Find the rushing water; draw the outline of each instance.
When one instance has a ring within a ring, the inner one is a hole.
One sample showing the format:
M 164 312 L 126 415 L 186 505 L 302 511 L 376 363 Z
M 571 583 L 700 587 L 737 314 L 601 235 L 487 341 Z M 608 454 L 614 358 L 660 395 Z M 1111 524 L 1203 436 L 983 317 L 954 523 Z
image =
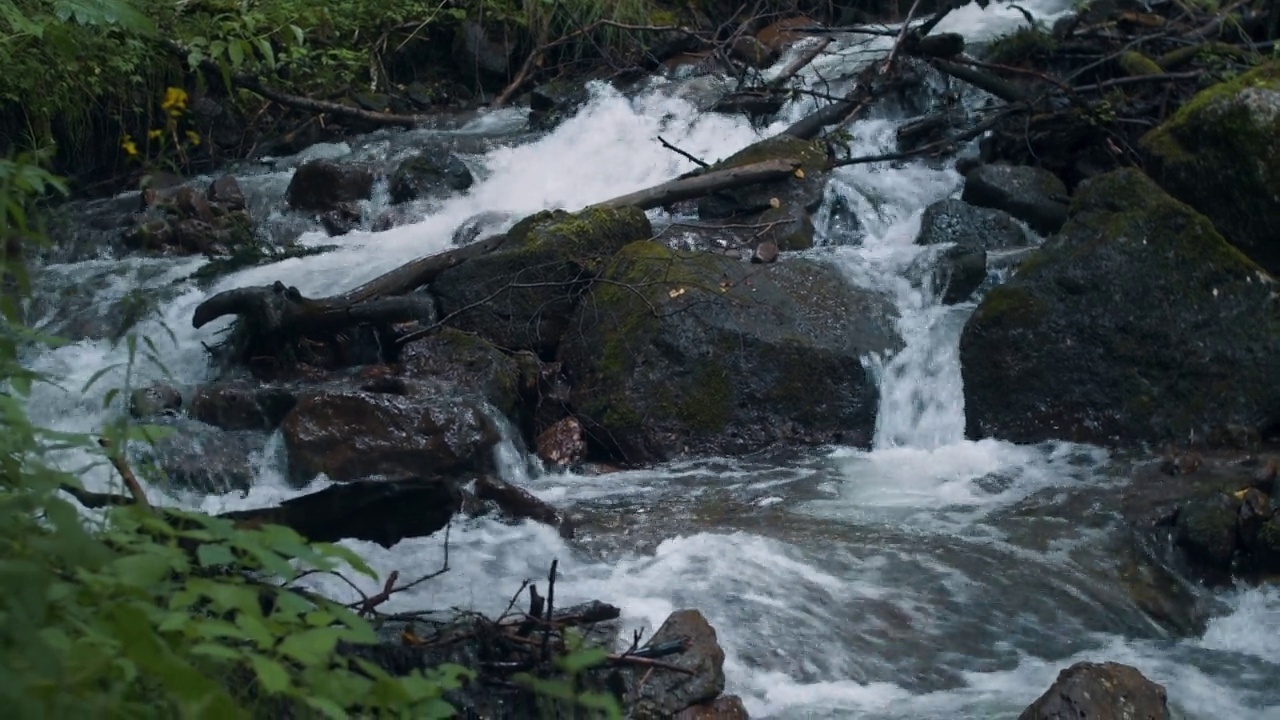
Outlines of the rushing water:
M 597 598 L 621 605 L 628 625 L 655 628 L 674 608 L 697 607 L 709 617 L 725 648 L 728 691 L 743 696 L 754 718 L 1012 718 L 1051 683 L 1058 670 L 1079 659 L 1127 662 L 1167 686 L 1176 710 L 1191 718 L 1280 718 L 1280 590 L 1245 590 L 1222 596 L 1224 609 L 1201 637 L 1171 638 L 1143 616 L 1117 585 L 1106 537 L 1115 524 L 1113 460 L 1097 448 L 1059 444 L 1030 447 L 994 441 L 966 442 L 957 339 L 973 304 L 944 307 L 915 271 L 929 251 L 912 244 L 924 206 L 959 192 L 961 179 L 951 168 L 909 163 L 844 168 L 831 181 L 827 199 L 858 213 L 858 238 L 838 223 L 821 227 L 823 244 L 812 252 L 845 270 L 851 282 L 884 291 L 896 300 L 905 348 L 891 358 L 867 358 L 881 382 L 881 409 L 872 451 L 839 448 L 741 460 L 707 459 L 596 477 L 541 472 L 510 441 L 498 449 L 508 477 L 584 518 L 578 539 L 567 542 L 546 526 L 463 520 L 452 531 L 451 574 L 393 602 L 404 608 L 464 606 L 499 612 L 524 577 L 544 577 L 552 557 L 561 560 L 557 599 L 565 603 Z M 202 342 L 225 324 L 195 332 L 189 324 L 194 306 L 214 291 L 282 279 L 307 294 L 330 294 L 448 245 L 453 228 L 479 211 L 501 210 L 520 215 L 551 207 L 574 209 L 669 179 L 693 166 L 654 141 L 659 134 L 699 158 L 719 158 L 780 129 L 810 108 L 799 100 L 767 128 L 753 129 L 744 119 L 695 112 L 688 87 L 673 79 L 628 96 L 600 87 L 587 107 L 548 136 L 526 138 L 518 109 L 483 115 L 455 129 L 374 134 L 351 144 L 326 145 L 240 174 L 260 216 L 275 213 L 292 170 L 306 157 L 383 158 L 405 152 L 427 135 L 448 138 L 467 150 L 480 180 L 467 194 L 421 210 L 422 220 L 381 233 L 350 233 L 337 251 L 240 272 L 202 290 L 187 284 L 165 296 L 160 316 L 144 323 L 178 385 L 189 388 L 208 377 Z M 125 358 L 124 349 L 90 339 L 31 358 L 38 368 L 65 379 L 64 389 L 40 388 L 31 409 L 37 420 L 67 430 L 94 431 L 119 406 L 102 408 L 106 388 L 123 380 L 123 368 L 83 393 L 80 385 L 98 369 Z M 46 286 L 77 286 L 104 306 L 137 289 L 170 287 L 201 260 L 99 260 L 49 267 Z M 298 493 L 282 479 L 278 437 L 261 459 L 258 482 L 247 495 L 166 499 L 213 511 L 265 505 Z M 441 562 L 441 541 L 433 538 L 403 541 L 391 549 L 350 542 L 378 571 L 429 571 Z M 1016 10 L 970 6 L 951 14 L 943 28 L 989 38 L 1023 22 Z M 855 155 L 890 149 L 896 118 L 855 122 Z M 849 75 L 851 54 L 823 57 L 806 77 Z M 1030 0 L 1026 7 L 1050 21 L 1062 2 Z M 158 369 L 143 365 L 136 383 L 159 377 Z M 350 590 L 334 584 L 323 589 L 341 597 Z M 112 483 L 104 469 L 90 483 Z M 326 240 L 312 231 L 303 242 Z

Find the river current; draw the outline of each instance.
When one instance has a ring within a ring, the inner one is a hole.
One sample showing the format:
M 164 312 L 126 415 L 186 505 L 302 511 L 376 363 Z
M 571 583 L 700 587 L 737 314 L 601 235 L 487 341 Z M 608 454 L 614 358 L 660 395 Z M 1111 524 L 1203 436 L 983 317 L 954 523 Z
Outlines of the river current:
M 925 206 L 960 192 L 962 179 L 949 165 L 912 162 L 845 167 L 834 174 L 820 220 L 837 205 L 858 215 L 857 239 L 845 223 L 820 222 L 817 255 L 835 264 L 855 283 L 888 292 L 896 301 L 904 350 L 889 358 L 867 358 L 881 382 L 881 408 L 872 450 L 838 448 L 737 459 L 704 458 L 645 470 L 593 476 L 544 472 L 510 440 L 497 449 L 504 476 L 584 518 L 577 538 L 566 542 L 550 527 L 483 519 L 454 521 L 450 573 L 388 603 L 388 609 L 467 607 L 499 613 L 524 578 L 544 578 L 552 558 L 559 558 L 558 604 L 598 599 L 621 606 L 626 627 L 655 629 L 672 610 L 693 606 L 709 617 L 726 651 L 727 692 L 740 695 L 755 718 L 1014 718 L 1072 661 L 1111 660 L 1130 664 L 1167 687 L 1174 709 L 1188 719 L 1280 718 L 1280 588 L 1227 591 L 1203 635 L 1176 638 L 1148 620 L 1115 582 L 1108 532 L 1120 522 L 1113 501 L 1125 478 L 1107 452 L 1090 446 L 967 441 L 957 340 L 974 303 L 943 307 L 915 270 L 931 251 L 912 244 Z M 420 208 L 421 220 L 383 232 L 356 231 L 337 240 L 340 250 L 238 272 L 203 290 L 188 282 L 165 296 L 159 315 L 143 322 L 176 385 L 189 388 L 207 379 L 206 343 L 225 322 L 196 332 L 189 321 L 196 305 L 215 291 L 282 280 L 311 296 L 343 291 L 411 259 L 447 248 L 456 226 L 480 211 L 508 211 L 517 217 L 546 208 L 577 208 L 665 181 L 695 166 L 656 142 L 659 135 L 693 155 L 713 161 L 780 130 L 812 109 L 812 100 L 794 100 L 769 126 L 753 128 L 745 119 L 697 111 L 698 82 L 674 76 L 625 94 L 601 85 L 583 110 L 547 135 L 528 134 L 523 109 L 502 110 L 423 130 L 379 133 L 236 170 L 258 216 L 284 223 L 281 197 L 295 166 L 313 157 L 359 160 L 405 154 L 427 136 L 450 138 L 475 171 L 478 181 L 466 194 Z M 83 393 L 80 387 L 101 367 L 125 359 L 125 348 L 87 339 L 43 353 L 30 362 L 65 382 L 36 390 L 33 419 L 61 430 L 94 431 L 121 408 L 102 405 L 107 388 L 125 379 L 120 369 Z M 204 262 L 200 259 L 101 259 L 45 267 L 44 287 L 79 287 L 104 304 L 140 289 L 168 287 Z M 258 479 L 249 493 L 199 497 L 153 491 L 160 501 L 213 511 L 260 506 L 325 486 L 322 478 L 301 491 L 284 481 L 278 437 L 258 461 Z M 405 540 L 390 549 L 348 541 L 378 572 L 427 573 L 442 560 L 440 538 Z M 996 5 L 955 10 L 940 26 L 977 42 L 1026 23 L 1018 11 Z M 851 124 L 855 156 L 892 151 L 899 117 L 876 117 Z M 812 84 L 851 75 L 860 56 L 875 57 L 864 41 L 826 55 L 802 74 Z M 1045 23 L 1067 9 L 1060 0 L 1030 0 L 1023 5 Z M 135 386 L 160 378 L 159 369 L 137 367 Z M 99 490 L 115 482 L 104 467 L 87 480 Z M 352 592 L 337 582 L 321 588 L 339 598 Z M 331 242 L 312 229 L 302 243 Z M 386 204 L 384 188 L 371 205 Z

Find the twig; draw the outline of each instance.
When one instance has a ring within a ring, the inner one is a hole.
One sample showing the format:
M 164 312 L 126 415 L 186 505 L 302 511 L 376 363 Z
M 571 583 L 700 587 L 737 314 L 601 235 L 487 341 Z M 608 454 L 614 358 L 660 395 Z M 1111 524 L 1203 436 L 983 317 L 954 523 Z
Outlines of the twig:
M 558 566 L 558 558 L 552 561 L 548 577 L 548 592 L 546 598 L 545 616 L 548 629 L 543 633 L 542 654 L 543 661 L 550 660 L 549 649 L 549 641 L 551 633 L 554 604 L 555 583 Z
M 61 490 L 73 496 L 82 506 L 92 509 L 113 506 L 131 505 L 136 502 L 132 497 L 108 493 L 99 493 L 85 490 L 63 482 L 60 486 Z
M 394 585 L 399 577 L 399 570 L 393 570 L 387 577 L 382 590 L 378 593 L 365 599 L 360 609 L 360 614 L 372 614 L 375 607 L 387 601 L 390 597 L 394 589 Z
M 921 0 L 914 0 L 902 24 L 901 29 L 889 54 L 881 67 L 880 74 L 885 74 L 890 70 L 899 50 L 902 46 L 909 33 L 911 22 L 920 5 Z
M 1201 71 L 1191 71 L 1180 73 L 1170 73 L 1154 75 L 1139 75 L 1112 79 L 1093 85 L 1082 86 L 1075 88 L 1076 93 L 1093 92 L 1118 86 L 1151 82 L 1177 81 L 1196 78 L 1204 73 Z
M 354 608 L 358 607 L 361 614 L 371 614 L 375 608 L 389 600 L 392 595 L 409 590 L 418 585 L 441 575 L 449 571 L 449 540 L 451 525 L 445 525 L 444 558 L 442 566 L 439 570 L 422 576 L 407 584 L 393 587 L 394 583 L 399 577 L 399 570 L 392 571 L 384 584 L 382 591 L 361 601 L 350 603 L 345 607 Z
M 670 143 L 659 135 L 656 139 L 661 143 L 663 147 L 676 153 L 696 164 L 703 168 L 711 168 L 710 164 L 685 151 Z
M 107 451 L 108 458 L 122 478 L 135 503 L 149 510 L 151 506 L 136 476 L 118 449 L 114 449 L 111 441 L 106 438 L 99 438 L 98 444 Z

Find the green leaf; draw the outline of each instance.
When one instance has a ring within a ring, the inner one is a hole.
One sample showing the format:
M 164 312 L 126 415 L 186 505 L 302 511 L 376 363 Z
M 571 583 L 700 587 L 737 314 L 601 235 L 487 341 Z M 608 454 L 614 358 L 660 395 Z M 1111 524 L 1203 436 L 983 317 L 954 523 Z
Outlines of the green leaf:
M 233 69 L 240 70 L 244 60 L 244 46 L 241 41 L 233 41 L 227 45 L 229 56 Z
M 330 657 L 342 633 L 341 629 L 325 627 L 309 629 L 290 635 L 283 640 L 278 649 L 280 653 L 293 658 L 305 664 L 313 664 L 321 662 Z
M 557 663 L 564 671 L 571 675 L 577 674 L 589 668 L 594 667 L 604 662 L 608 655 L 604 649 L 597 647 L 586 649 L 558 658 Z
M 274 69 L 276 66 L 276 60 L 273 46 L 269 40 L 265 38 L 259 38 L 257 42 L 259 51 L 264 59 L 267 67 Z
M 150 590 L 161 583 L 166 577 L 179 568 L 172 557 L 167 557 L 159 553 L 147 553 L 128 556 L 121 558 L 110 565 L 110 572 L 116 580 L 128 586 Z
M 327 698 L 315 696 L 305 696 L 304 700 L 308 705 L 324 714 L 325 716 L 334 720 L 347 720 L 348 715 L 344 709 L 331 700 Z
M 279 663 L 273 660 L 254 653 L 250 658 L 250 662 L 261 685 L 268 693 L 275 694 L 287 692 L 291 685 L 291 679 L 286 669 Z
M 243 653 L 225 645 L 214 643 L 200 643 L 193 646 L 189 651 L 193 654 L 231 662 L 239 662 Z
M 225 545 L 221 544 L 211 544 L 208 543 L 198 546 L 196 555 L 202 567 L 208 567 L 222 565 L 230 565 L 235 563 L 236 559 L 229 548 Z

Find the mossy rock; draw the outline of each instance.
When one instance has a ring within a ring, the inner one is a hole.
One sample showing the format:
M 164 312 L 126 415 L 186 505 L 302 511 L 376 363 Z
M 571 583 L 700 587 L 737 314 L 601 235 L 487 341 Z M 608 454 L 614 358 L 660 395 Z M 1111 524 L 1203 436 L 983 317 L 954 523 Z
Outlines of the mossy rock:
M 456 329 L 475 333 L 506 350 L 532 350 L 544 356 L 553 353 L 583 292 L 615 251 L 632 242 L 651 237 L 652 229 L 644 211 L 631 207 L 619 209 L 591 208 L 572 214 L 561 211 L 538 213 L 515 224 L 498 249 L 443 272 L 430 287 L 442 313 Z
M 788 135 L 779 135 L 755 143 L 712 165 L 711 170 L 723 170 L 770 160 L 793 160 L 800 163 L 800 177 L 790 177 L 777 181 L 719 193 L 700 199 L 698 203 L 699 216 L 707 219 L 745 216 L 760 213 L 772 208 L 810 213 L 820 206 L 830 167 L 829 160 L 822 142 L 802 140 Z
M 1259 267 L 1225 241 L 1206 218 L 1168 195 L 1141 172 L 1126 168 L 1083 183 L 1072 202 L 1068 224 L 1021 264 L 1013 279 L 988 294 L 966 324 L 960 346 L 969 436 L 1032 442 L 1055 439 L 1118 445 L 1185 440 L 1191 432 L 1202 438 L 1215 428 L 1234 425 L 1258 431 L 1280 423 L 1280 389 L 1272 380 L 1280 370 L 1280 327 L 1269 281 Z
M 428 196 L 440 196 L 469 189 L 475 180 L 464 162 L 454 154 L 439 150 L 421 153 L 403 160 L 392 173 L 389 182 L 389 193 L 392 204 L 397 204 Z
M 578 308 L 558 355 L 573 386 L 572 403 L 598 454 L 616 460 L 635 463 L 694 454 L 736 454 L 781 444 L 843 443 L 866 446 L 873 435 L 879 390 L 860 360 L 870 353 L 889 353 L 899 348 L 891 303 L 879 295 L 851 286 L 834 267 L 814 260 L 794 259 L 769 265 L 751 265 L 715 253 L 674 251 L 656 242 L 638 242 L 619 251 Z
M 1230 81 L 1202 90 L 1169 120 L 1142 138 L 1140 145 L 1149 158 L 1152 175 L 1171 194 L 1205 214 L 1229 241 L 1234 244 L 1270 272 L 1280 272 L 1280 62 L 1272 62 Z

